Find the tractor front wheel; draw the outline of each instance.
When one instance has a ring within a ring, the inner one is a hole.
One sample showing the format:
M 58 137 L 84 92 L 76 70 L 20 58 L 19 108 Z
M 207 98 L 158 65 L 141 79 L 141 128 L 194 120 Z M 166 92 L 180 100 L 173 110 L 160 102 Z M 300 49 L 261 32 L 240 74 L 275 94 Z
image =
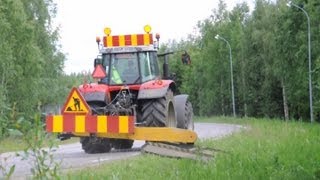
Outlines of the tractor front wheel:
M 128 149 L 132 148 L 134 141 L 129 139 L 114 139 L 112 143 L 114 148 L 117 149 Z
M 194 130 L 193 114 L 193 110 L 192 105 L 188 98 L 188 95 L 182 94 L 183 95 L 179 95 L 175 96 L 175 105 L 177 116 L 177 128 L 192 130 Z
M 112 147 L 110 141 L 111 140 L 107 138 L 91 137 L 83 137 L 79 139 L 82 145 L 82 149 L 87 153 L 90 154 L 103 153 L 110 152 L 110 151 Z
M 179 128 L 191 130 L 194 130 L 193 114 L 193 110 L 192 105 L 190 101 L 187 101 L 185 105 L 184 120 L 181 127 L 177 127 Z
M 111 152 L 109 151 L 113 148 L 112 147 L 111 139 L 107 138 L 103 138 L 92 136 L 88 137 L 81 137 L 80 140 L 81 145 L 82 143 L 82 148 L 86 153 L 91 154 L 102 153 Z M 102 105 L 104 104 L 97 102 L 93 103 L 88 103 L 93 113 L 91 114 L 96 115 L 102 115 L 104 114 L 102 109 L 100 108 L 104 106 Z

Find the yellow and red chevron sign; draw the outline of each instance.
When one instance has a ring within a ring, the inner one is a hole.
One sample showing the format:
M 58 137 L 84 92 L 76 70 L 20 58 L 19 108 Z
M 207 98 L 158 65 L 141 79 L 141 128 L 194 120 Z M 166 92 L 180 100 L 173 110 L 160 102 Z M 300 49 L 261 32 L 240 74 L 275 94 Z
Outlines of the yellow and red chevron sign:
M 130 134 L 134 133 L 134 116 L 117 116 L 83 115 L 73 115 L 65 114 L 63 115 L 50 115 L 46 117 L 46 131 L 49 132 L 62 133 L 60 132 L 71 133 L 117 133 Z
M 110 47 L 127 46 L 137 46 L 142 45 L 146 46 L 154 44 L 153 43 L 153 38 L 152 34 L 133 34 L 131 35 L 123 35 L 109 36 L 104 36 L 103 41 L 105 47 Z

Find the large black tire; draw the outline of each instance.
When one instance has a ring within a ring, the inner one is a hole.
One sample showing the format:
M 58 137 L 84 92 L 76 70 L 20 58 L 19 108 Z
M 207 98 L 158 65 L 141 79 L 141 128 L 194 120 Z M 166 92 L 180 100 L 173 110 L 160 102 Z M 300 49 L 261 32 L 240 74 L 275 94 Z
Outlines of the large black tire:
M 185 115 L 184 121 L 181 127 L 177 127 L 179 128 L 191 130 L 194 130 L 193 114 L 193 110 L 191 102 L 187 100 L 185 106 L 185 110 L 184 117 Z
M 116 149 L 128 149 L 132 148 L 134 142 L 133 140 L 125 139 L 116 139 L 112 141 L 113 147 Z
M 82 148 L 86 153 L 90 154 L 103 153 L 110 152 L 112 145 L 111 140 L 108 138 L 103 138 L 91 136 L 89 137 L 84 137 L 80 138 L 80 143 L 82 144 Z M 103 114 L 103 112 L 99 112 L 99 107 L 101 107 L 101 104 L 97 103 L 92 103 L 88 105 L 92 108 L 92 109 L 93 114 Z
M 142 122 L 144 122 L 146 126 L 151 127 L 175 127 L 177 126 L 176 115 L 174 108 L 173 102 L 174 100 L 173 92 L 169 89 L 166 94 L 165 97 L 154 99 L 146 100 L 143 102 L 141 112 L 142 110 Z
M 105 153 L 110 151 L 112 147 L 111 144 L 110 139 L 106 138 L 92 137 L 83 137 L 79 139 L 82 145 L 82 148 L 86 153 L 91 154 L 101 153 Z
M 188 95 L 184 94 L 180 95 L 175 96 L 175 107 L 177 115 L 177 128 L 192 130 L 194 130 L 193 114 L 193 110 L 191 102 L 188 99 Z
M 193 113 L 193 110 L 191 102 L 187 99 L 182 98 L 181 100 L 180 98 L 180 105 L 179 103 L 175 104 L 182 107 L 177 108 L 178 120 L 177 118 L 178 123 L 177 124 L 177 128 L 185 129 L 194 131 Z M 190 145 L 195 143 L 186 143 Z M 179 100 L 175 101 L 178 102 L 179 102 Z

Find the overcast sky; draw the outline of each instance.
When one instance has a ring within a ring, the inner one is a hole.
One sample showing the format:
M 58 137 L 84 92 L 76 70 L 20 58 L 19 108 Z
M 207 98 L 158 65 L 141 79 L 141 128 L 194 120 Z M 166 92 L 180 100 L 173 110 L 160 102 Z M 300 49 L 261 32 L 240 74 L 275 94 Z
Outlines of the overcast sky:
M 160 41 L 164 42 L 170 39 L 181 39 L 194 32 L 197 22 L 203 20 L 212 14 L 212 10 L 217 8 L 218 0 L 164 0 L 160 1 L 148 0 L 54 0 L 57 4 L 58 12 L 54 22 L 60 26 L 60 43 L 67 58 L 64 70 L 68 75 L 72 72 L 93 71 L 93 60 L 98 54 L 98 49 L 95 40 L 96 36 L 103 36 L 103 31 L 104 27 L 110 27 L 112 31 L 111 35 L 125 34 L 144 33 L 143 26 L 149 24 L 152 28 L 152 33 L 160 33 L 161 38 Z M 228 9 L 232 9 L 236 3 L 247 1 L 248 4 L 252 4 L 252 0 L 226 0 Z

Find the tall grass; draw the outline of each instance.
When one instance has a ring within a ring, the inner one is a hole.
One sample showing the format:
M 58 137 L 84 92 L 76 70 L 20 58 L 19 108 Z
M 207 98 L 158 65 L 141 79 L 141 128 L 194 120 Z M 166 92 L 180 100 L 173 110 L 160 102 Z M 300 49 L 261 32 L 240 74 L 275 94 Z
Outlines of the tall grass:
M 212 142 L 212 146 L 218 146 L 229 151 L 231 154 L 219 154 L 216 159 L 214 170 L 216 176 L 220 179 L 235 179 L 239 178 L 258 179 L 313 179 L 320 178 L 320 128 L 319 124 L 311 124 L 296 122 L 286 122 L 271 120 L 259 120 L 251 119 L 249 122 L 250 126 L 250 130 L 225 139 Z
M 247 130 L 219 140 L 211 140 L 201 141 L 196 144 L 202 147 L 211 147 L 227 151 L 217 153 L 215 159 L 207 163 L 183 159 L 171 159 L 150 155 L 146 155 L 113 163 L 105 164 L 98 167 L 94 167 L 84 170 L 71 172 L 64 176 L 63 179 L 224 179 L 308 179 L 315 179 L 320 178 L 320 128 L 319 124 L 311 124 L 296 122 L 287 122 L 264 119 L 250 119 L 236 119 L 241 124 L 246 125 Z M 222 118 L 226 122 L 234 121 L 234 118 Z

